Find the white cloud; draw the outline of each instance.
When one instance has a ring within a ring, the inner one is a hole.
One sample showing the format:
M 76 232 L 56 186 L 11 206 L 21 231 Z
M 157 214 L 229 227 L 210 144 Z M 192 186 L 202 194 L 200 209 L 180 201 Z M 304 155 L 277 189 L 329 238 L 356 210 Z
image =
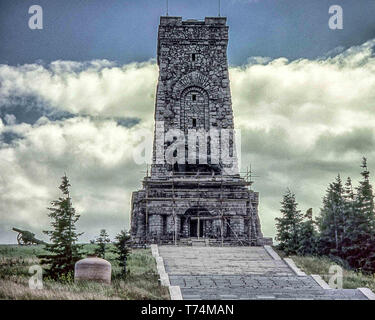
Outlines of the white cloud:
M 154 62 L 134 63 L 120 67 L 106 60 L 98 60 L 88 63 L 64 61 L 52 62 L 48 68 L 38 64 L 25 65 L 16 67 L 5 65 L 0 65 L 0 81 L 2 85 L 0 89 L 0 100 L 4 103 L 13 96 L 37 96 L 53 107 L 76 114 L 82 114 L 138 118 L 142 118 L 152 110 L 154 103 L 154 95 L 157 78 L 157 67 Z
M 73 201 L 78 211 L 82 214 L 81 223 L 86 234 L 83 239 L 90 240 L 104 224 L 113 235 L 122 228 L 128 227 L 129 215 L 130 193 L 139 183 L 139 174 L 143 167 L 135 165 L 130 151 L 137 143 L 137 132 L 143 125 L 127 128 L 117 125 L 115 121 L 94 121 L 89 118 L 76 117 L 71 119 L 52 122 L 45 119 L 33 126 L 29 125 L 21 130 L 23 138 L 14 142 L 11 146 L 0 148 L 0 218 L 7 231 L 0 235 L 1 242 L 11 238 L 10 230 L 12 226 L 19 226 L 26 229 L 30 228 L 40 233 L 48 227 L 47 208 L 49 202 L 59 196 L 58 186 L 60 182 L 60 177 L 66 172 L 71 180 Z M 92 225 L 92 221 L 97 221 L 97 226 Z
M 6 114 L 4 118 L 5 122 L 9 125 L 14 125 L 16 122 L 16 117 L 14 115 L 10 114 Z

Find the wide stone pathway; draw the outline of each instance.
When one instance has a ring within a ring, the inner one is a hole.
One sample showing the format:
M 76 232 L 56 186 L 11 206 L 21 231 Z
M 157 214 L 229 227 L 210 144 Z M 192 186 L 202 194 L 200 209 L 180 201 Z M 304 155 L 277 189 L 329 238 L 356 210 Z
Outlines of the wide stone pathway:
M 165 270 L 168 275 L 171 286 L 179 286 L 184 300 L 227 299 L 299 299 L 340 300 L 344 299 L 367 300 L 366 296 L 358 289 L 323 289 L 310 275 L 299 276 L 282 260 L 276 260 L 262 247 L 187 247 L 159 246 L 159 254 L 163 258 Z

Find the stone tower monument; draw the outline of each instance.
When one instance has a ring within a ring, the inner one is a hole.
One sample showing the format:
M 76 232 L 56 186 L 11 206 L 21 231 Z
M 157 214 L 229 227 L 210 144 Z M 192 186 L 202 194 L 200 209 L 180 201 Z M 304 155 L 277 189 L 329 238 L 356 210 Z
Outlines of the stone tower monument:
M 258 193 L 249 189 L 251 183 L 240 177 L 238 169 L 238 155 L 233 120 L 227 60 L 228 28 L 225 17 L 206 17 L 204 21 L 190 20 L 183 21 L 181 17 L 168 17 L 161 17 L 158 35 L 157 60 L 159 67 L 159 75 L 155 108 L 155 128 L 151 174 L 146 176 L 143 181 L 143 188 L 132 195 L 131 229 L 132 240 L 137 244 L 154 243 L 187 243 L 199 241 L 212 245 L 262 245 L 273 241 L 268 238 L 263 238 L 258 215 Z

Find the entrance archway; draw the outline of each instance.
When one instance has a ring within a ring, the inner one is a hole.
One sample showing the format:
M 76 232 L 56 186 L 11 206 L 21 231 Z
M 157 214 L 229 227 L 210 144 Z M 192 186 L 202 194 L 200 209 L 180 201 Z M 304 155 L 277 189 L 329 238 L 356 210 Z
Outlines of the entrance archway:
M 206 208 L 202 207 L 193 207 L 189 208 L 181 218 L 181 233 L 182 237 L 190 237 L 197 238 L 208 237 L 210 233 L 212 228 L 211 223 L 212 225 L 212 219 L 210 212 Z

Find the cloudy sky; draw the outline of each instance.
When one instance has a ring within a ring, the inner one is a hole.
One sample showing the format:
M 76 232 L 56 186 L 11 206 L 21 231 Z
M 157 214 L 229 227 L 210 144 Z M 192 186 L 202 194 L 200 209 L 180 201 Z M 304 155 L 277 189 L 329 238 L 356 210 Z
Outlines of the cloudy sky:
M 13 243 L 16 235 L 10 229 L 14 226 L 31 230 L 45 239 L 40 233 L 49 227 L 46 206 L 59 195 L 57 187 L 65 171 L 71 180 L 73 202 L 80 215 L 79 230 L 85 232 L 81 241 L 92 239 L 104 227 L 112 237 L 121 229 L 129 227 L 130 193 L 140 187 L 146 165 L 136 165 L 131 152 L 139 143 L 139 130 L 152 128 L 155 92 L 158 70 L 155 60 L 158 18 L 165 13 L 165 1 L 145 0 L 136 1 L 56 0 L 22 1 L 2 0 L 0 6 L 0 149 L 0 243 Z M 260 214 L 264 235 L 275 236 L 274 219 L 279 213 L 280 201 L 287 186 L 296 193 L 301 210 L 313 209 L 317 215 L 327 185 L 339 172 L 345 179 L 348 175 L 358 182 L 361 156 L 368 156 L 370 171 L 375 172 L 375 1 L 359 0 L 324 1 L 268 0 L 222 0 L 222 15 L 227 16 L 230 28 L 229 59 L 232 96 L 236 127 L 242 131 L 242 169 L 251 164 L 257 176 L 254 187 L 260 194 Z M 217 0 L 170 0 L 170 14 L 191 18 L 217 15 Z M 44 30 L 29 30 L 28 25 L 28 7 L 34 4 L 40 4 L 44 11 Z M 341 4 L 344 11 L 344 30 L 331 30 L 328 26 L 330 4 Z

